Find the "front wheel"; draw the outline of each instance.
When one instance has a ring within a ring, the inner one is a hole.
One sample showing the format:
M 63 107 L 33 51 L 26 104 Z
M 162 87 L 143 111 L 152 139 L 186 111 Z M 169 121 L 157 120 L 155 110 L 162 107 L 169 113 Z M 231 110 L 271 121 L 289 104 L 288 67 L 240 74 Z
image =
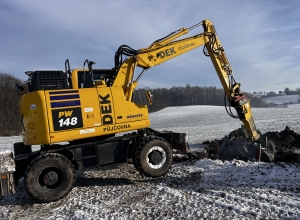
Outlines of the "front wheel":
M 76 175 L 73 164 L 65 156 L 58 154 L 51 153 L 49 154 L 45 154 L 38 157 L 31 162 L 25 172 L 24 179 L 25 188 L 28 194 L 34 198 L 41 202 L 49 202 L 58 200 L 62 198 L 68 194 L 73 187 L 76 181 Z
M 148 137 L 140 139 L 135 149 L 135 153 L 134 164 L 137 170 L 142 174 L 146 176 L 153 177 L 158 177 L 162 176 L 167 173 L 171 166 L 173 159 L 173 153 L 171 148 L 169 144 L 163 139 L 159 137 L 153 136 Z

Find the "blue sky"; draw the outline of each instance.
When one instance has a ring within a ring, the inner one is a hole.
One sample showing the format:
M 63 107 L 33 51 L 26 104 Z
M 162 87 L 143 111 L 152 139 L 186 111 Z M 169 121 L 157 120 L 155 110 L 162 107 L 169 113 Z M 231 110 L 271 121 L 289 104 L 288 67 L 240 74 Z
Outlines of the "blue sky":
M 207 1 L 197 0 L 172 0 L 167 1 L 117 0 L 106 1 L 102 0 L 88 0 L 84 1 L 72 0 L 29 0 L 25 1 L 13 0 L 0 0 L 0 72 L 11 74 L 18 78 L 27 79 L 24 72 L 29 70 L 56 69 L 64 70 L 64 62 L 68 57 L 72 69 L 77 68 L 82 68 L 84 60 L 88 59 L 96 62 L 95 68 L 112 68 L 114 64 L 114 54 L 120 45 L 125 44 L 135 49 L 147 47 L 154 41 L 182 27 L 190 27 L 206 19 L 211 20 L 225 49 L 226 54 L 233 69 L 236 80 L 242 84 L 242 91 L 254 92 L 275 91 L 283 90 L 287 87 L 293 90 L 300 87 L 300 0 L 266 0 L 262 1 L 254 0 L 211 0 Z M 146 71 L 139 83 L 139 88 L 148 87 L 155 88 L 190 85 L 222 87 L 220 82 L 209 58 L 204 56 L 201 47 Z M 194 35 L 203 32 L 202 27 L 198 27 L 185 36 Z

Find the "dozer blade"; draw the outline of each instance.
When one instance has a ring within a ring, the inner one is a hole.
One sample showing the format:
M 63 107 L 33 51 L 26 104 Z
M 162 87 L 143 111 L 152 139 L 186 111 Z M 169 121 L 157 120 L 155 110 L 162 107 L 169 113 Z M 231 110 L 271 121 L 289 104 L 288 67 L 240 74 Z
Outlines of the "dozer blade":
M 153 134 L 160 137 L 164 138 L 167 142 L 168 141 L 172 148 L 179 151 L 181 153 L 189 153 L 190 151 L 189 145 L 188 142 L 188 134 L 184 133 L 179 133 L 170 131 L 162 130 L 164 131 L 159 131 L 149 128 L 148 130 Z
M 13 174 L 15 171 L 15 164 L 13 158 L 13 153 L 9 151 L 2 151 L 4 152 L 0 152 L 0 187 L 1 195 L 9 194 L 11 193 L 16 193 L 14 180 L 13 178 Z
M 188 134 L 184 133 L 177 133 L 173 132 L 172 148 L 177 150 L 181 153 L 188 153 L 190 150 L 188 142 Z

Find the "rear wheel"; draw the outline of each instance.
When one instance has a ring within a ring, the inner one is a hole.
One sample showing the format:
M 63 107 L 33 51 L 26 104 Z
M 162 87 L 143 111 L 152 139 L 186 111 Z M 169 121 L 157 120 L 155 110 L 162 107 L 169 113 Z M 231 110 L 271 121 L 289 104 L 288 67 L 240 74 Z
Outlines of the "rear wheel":
M 73 187 L 76 181 L 76 175 L 73 164 L 64 156 L 59 154 L 46 154 L 38 157 L 31 162 L 26 170 L 24 177 L 24 182 L 27 193 L 31 196 L 39 201 L 44 202 L 49 202 L 58 200 L 62 198 L 68 194 Z
M 148 136 L 150 137 L 140 139 L 136 147 L 135 152 L 134 164 L 138 171 L 142 174 L 146 176 L 153 177 L 159 177 L 167 173 L 172 164 L 173 158 L 173 153 L 171 148 L 169 144 L 163 139 L 159 137 L 153 136 Z

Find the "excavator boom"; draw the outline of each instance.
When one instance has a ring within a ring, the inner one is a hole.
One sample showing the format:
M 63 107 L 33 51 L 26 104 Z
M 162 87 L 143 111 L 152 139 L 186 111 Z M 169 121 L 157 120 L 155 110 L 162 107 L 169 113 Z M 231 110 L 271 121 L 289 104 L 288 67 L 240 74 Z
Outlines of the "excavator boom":
M 255 140 L 260 138 L 256 128 L 252 115 L 250 105 L 250 101 L 240 90 L 240 83 L 237 83 L 233 75 L 233 71 L 227 58 L 224 49 L 219 40 L 212 22 L 208 20 L 203 20 L 202 22 L 189 28 L 182 28 L 172 33 L 167 36 L 152 43 L 149 47 L 138 50 L 134 50 L 130 48 L 126 48 L 127 55 L 132 55 L 122 63 L 117 63 L 115 68 L 116 70 L 116 76 L 112 86 L 123 87 L 124 93 L 127 101 L 131 101 L 133 91 L 138 85 L 137 80 L 133 81 L 134 74 L 136 67 L 140 67 L 144 69 L 148 69 L 174 58 L 180 55 L 203 45 L 204 45 L 204 54 L 210 57 L 220 80 L 225 92 L 229 105 L 235 108 L 238 116 L 234 116 L 229 107 L 229 111 L 226 109 L 230 116 L 238 118 L 243 122 L 249 138 Z M 186 34 L 191 30 L 201 25 L 203 26 L 204 32 L 196 35 L 178 40 L 174 40 Z M 121 56 L 125 46 L 121 46 L 116 54 L 116 57 Z

